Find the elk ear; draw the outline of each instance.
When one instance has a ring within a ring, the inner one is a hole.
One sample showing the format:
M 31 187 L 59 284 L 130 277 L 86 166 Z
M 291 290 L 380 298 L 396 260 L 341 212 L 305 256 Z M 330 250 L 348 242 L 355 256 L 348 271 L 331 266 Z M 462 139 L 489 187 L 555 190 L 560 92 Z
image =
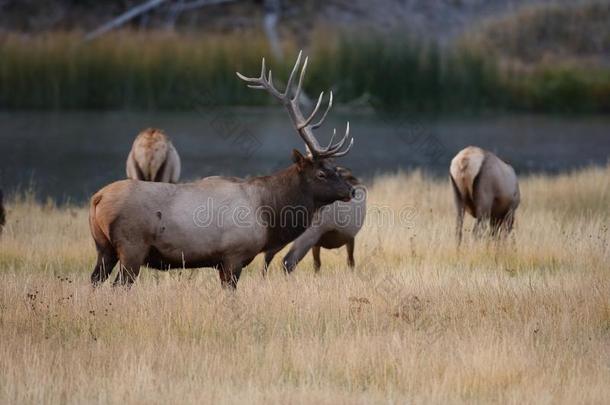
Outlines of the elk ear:
M 292 154 L 292 159 L 293 161 L 297 166 L 299 170 L 300 171 L 304 169 L 308 162 L 308 159 L 296 149 L 293 149 Z

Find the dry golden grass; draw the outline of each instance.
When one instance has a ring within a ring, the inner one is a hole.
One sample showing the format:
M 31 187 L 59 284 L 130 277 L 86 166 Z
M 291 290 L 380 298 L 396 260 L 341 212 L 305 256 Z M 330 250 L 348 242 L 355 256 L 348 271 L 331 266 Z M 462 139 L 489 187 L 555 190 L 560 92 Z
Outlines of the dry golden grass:
M 126 291 L 105 286 L 94 292 L 87 282 L 95 257 L 84 207 L 60 208 L 21 199 L 8 204 L 8 224 L 0 244 L 0 403 L 341 403 L 607 403 L 610 397 L 610 253 L 608 227 L 610 216 L 610 166 L 557 177 L 530 177 L 522 180 L 522 201 L 515 234 L 503 245 L 468 241 L 458 253 L 454 246 L 452 197 L 447 183 L 412 174 L 378 177 L 369 190 L 369 221 L 357 241 L 357 271 L 346 270 L 344 252 L 322 252 L 323 272 L 314 276 L 309 256 L 291 277 L 284 277 L 276 266 L 266 281 L 259 276 L 260 259 L 247 269 L 235 293 L 222 291 L 214 270 L 200 270 L 194 278 L 163 275 L 158 281 L 144 269 L 134 289 Z M 402 213 L 402 220 L 387 224 L 381 216 Z

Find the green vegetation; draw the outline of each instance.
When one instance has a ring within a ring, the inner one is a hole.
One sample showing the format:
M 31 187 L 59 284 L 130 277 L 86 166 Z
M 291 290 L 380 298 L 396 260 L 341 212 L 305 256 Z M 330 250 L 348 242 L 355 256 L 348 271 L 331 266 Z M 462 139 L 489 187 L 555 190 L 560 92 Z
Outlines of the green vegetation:
M 27 38 L 10 35 L 0 42 L 0 105 L 9 108 L 102 109 L 117 108 L 158 109 L 186 109 L 198 104 L 259 104 L 265 99 L 248 90 L 235 77 L 234 71 L 240 69 L 250 72 L 260 64 L 260 56 L 268 53 L 262 41 L 251 40 L 247 47 L 235 38 L 215 38 L 197 39 L 150 33 L 142 34 L 123 31 L 90 43 L 82 43 L 80 34 L 54 34 L 47 36 Z
M 200 106 L 229 105 L 263 105 L 272 102 L 267 95 L 248 90 L 234 75 L 236 70 L 252 75 L 260 70 L 260 56 L 271 54 L 263 36 L 249 34 L 247 42 L 243 35 L 193 36 L 151 32 L 139 33 L 129 31 L 115 33 L 89 43 L 81 42 L 82 35 L 77 33 L 60 33 L 29 37 L 7 34 L 0 38 L 0 109 L 191 109 Z M 448 49 L 416 41 L 401 33 L 363 36 L 350 34 L 334 35 L 320 33 L 312 39 L 307 52 L 311 59 L 306 87 L 310 95 L 327 88 L 334 89 L 338 102 L 369 101 L 375 108 L 422 112 L 469 112 L 496 110 L 578 113 L 610 112 L 610 69 L 598 64 L 593 66 L 559 62 L 507 63 L 506 55 L 493 51 L 500 43 L 471 37 Z M 286 61 L 269 61 L 277 78 L 286 77 L 298 49 L 293 43 L 284 43 Z M 486 38 L 502 38 L 507 42 L 508 22 L 503 22 L 504 35 L 497 35 L 499 28 Z M 517 15 L 513 19 L 538 24 L 541 19 Z M 517 42 L 523 42 L 522 33 L 530 31 L 524 28 L 515 33 Z
M 504 63 L 525 67 L 542 64 L 547 65 L 557 64 L 566 65 L 595 66 L 603 64 L 608 65 L 608 56 L 610 52 L 610 3 L 606 0 L 581 2 L 571 5 L 560 4 L 540 5 L 526 8 L 516 14 L 501 18 L 488 20 L 481 26 L 473 30 L 468 39 L 471 44 L 476 44 L 477 48 L 502 59 Z

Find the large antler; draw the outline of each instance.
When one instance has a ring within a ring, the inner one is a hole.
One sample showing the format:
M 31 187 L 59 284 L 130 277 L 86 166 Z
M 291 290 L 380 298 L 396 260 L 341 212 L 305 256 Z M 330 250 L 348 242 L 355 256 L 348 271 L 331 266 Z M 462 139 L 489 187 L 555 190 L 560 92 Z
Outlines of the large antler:
M 305 143 L 310 152 L 314 158 L 319 158 L 338 157 L 346 155 L 353 145 L 353 139 L 349 135 L 349 122 L 347 122 L 346 130 L 342 139 L 333 145 L 333 141 L 336 135 L 336 129 L 334 129 L 330 142 L 327 147 L 321 147 L 314 135 L 312 130 L 321 126 L 332 106 L 333 100 L 333 95 L 331 90 L 328 105 L 322 116 L 316 123 L 312 123 L 322 103 L 324 92 L 320 93 L 316 104 L 310 115 L 306 119 L 301 111 L 298 100 L 299 98 L 308 61 L 306 56 L 300 73 L 299 80 L 294 95 L 291 95 L 291 88 L 297 71 L 301 63 L 302 50 L 298 55 L 297 59 L 288 79 L 284 92 L 278 91 L 273 84 L 271 69 L 267 73 L 264 57 L 262 60 L 261 73 L 259 77 L 255 78 L 250 78 L 236 72 L 238 77 L 248 83 L 249 88 L 265 90 L 282 102 L 286 108 L 293 123 L 298 133 Z M 348 139 L 351 140 L 345 149 L 344 147 Z

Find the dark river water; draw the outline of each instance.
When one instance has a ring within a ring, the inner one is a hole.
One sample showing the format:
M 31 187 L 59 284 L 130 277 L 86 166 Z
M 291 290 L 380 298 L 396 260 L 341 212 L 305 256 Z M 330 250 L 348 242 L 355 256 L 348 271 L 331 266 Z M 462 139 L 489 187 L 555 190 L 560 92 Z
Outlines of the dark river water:
M 205 110 L 189 113 L 161 112 L 0 112 L 0 186 L 7 194 L 32 185 L 40 198 L 52 197 L 61 202 L 81 202 L 102 186 L 125 176 L 125 161 L 133 139 L 141 129 L 148 127 L 163 128 L 172 139 L 182 159 L 182 179 L 187 180 L 216 174 L 242 176 L 267 174 L 290 164 L 291 148 L 303 148 L 284 111 L 279 108 L 257 109 L 234 108 Z M 343 111 L 331 111 L 324 126 L 316 131 L 321 142 L 327 142 L 334 126 L 342 135 L 345 121 L 349 120 L 355 144 L 349 155 L 338 161 L 362 177 L 370 178 L 379 173 L 418 168 L 437 175 L 446 175 L 451 158 L 463 147 L 473 144 L 494 151 L 514 166 L 518 173 L 543 172 L 556 173 L 594 164 L 606 164 L 610 156 L 610 117 L 592 117 L 564 118 L 557 116 L 506 115 L 470 118 L 423 118 L 380 115 L 369 111 Z

